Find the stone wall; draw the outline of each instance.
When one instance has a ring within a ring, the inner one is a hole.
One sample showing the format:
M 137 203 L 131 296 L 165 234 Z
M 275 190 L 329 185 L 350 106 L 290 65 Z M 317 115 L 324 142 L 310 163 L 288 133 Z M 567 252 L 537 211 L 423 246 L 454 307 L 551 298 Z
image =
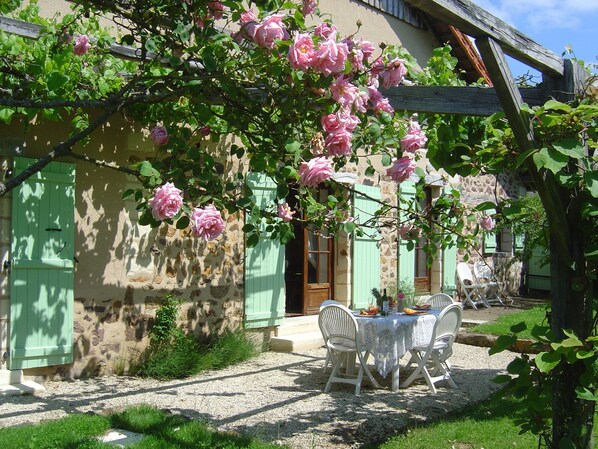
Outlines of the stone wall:
M 518 294 L 521 283 L 521 262 L 516 261 L 513 256 L 513 238 L 510 232 L 506 230 L 502 234 L 502 248 L 498 248 L 497 252 L 491 255 L 484 255 L 482 243 L 480 239 L 475 248 L 469 251 L 460 249 L 458 253 L 458 262 L 463 261 L 465 254 L 469 256 L 470 268 L 477 261 L 482 259 L 491 267 L 498 281 L 502 283 L 504 295 L 513 295 Z M 526 189 L 517 177 L 511 174 L 505 173 L 497 175 L 482 175 L 474 177 L 466 177 L 462 179 L 462 198 L 465 203 L 476 205 L 486 201 L 498 203 L 508 198 L 516 198 Z

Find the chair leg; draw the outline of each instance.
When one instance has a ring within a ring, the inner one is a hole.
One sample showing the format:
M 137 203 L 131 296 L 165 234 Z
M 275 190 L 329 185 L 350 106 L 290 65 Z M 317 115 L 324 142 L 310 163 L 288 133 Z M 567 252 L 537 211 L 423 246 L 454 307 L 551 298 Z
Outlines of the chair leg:
M 365 372 L 375 388 L 381 388 L 380 386 L 371 373 L 367 364 L 367 359 L 369 358 L 370 352 L 366 350 L 364 357 L 361 357 L 361 354 L 360 356 L 361 362 Z
M 412 373 L 400 386 L 404 388 L 408 386 L 416 379 L 421 376 L 422 367 L 424 367 L 426 362 L 418 351 L 411 351 L 412 355 L 412 359 L 418 364 L 414 371 Z

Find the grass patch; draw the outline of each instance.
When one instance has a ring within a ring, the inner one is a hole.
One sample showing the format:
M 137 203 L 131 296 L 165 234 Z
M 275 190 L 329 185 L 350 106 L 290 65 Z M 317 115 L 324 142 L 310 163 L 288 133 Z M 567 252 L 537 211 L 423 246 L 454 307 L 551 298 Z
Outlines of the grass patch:
M 491 449 L 514 448 L 536 448 L 538 442 L 537 437 L 529 433 L 519 435 L 520 428 L 513 423 L 514 419 L 522 417 L 524 410 L 521 401 L 511 398 L 503 398 L 496 395 L 489 400 L 457 413 L 452 417 L 424 426 L 413 428 L 401 435 L 392 438 L 387 442 L 379 446 L 380 449 L 456 449 L 482 448 Z
M 77 448 L 86 449 L 110 447 L 103 444 L 96 440 L 96 437 L 107 431 L 110 427 L 109 418 L 95 415 L 75 414 L 59 420 L 44 422 L 40 424 L 14 427 L 0 428 L 0 448 L 7 449 L 22 449 L 26 448 L 45 449 Z
M 193 421 L 177 415 L 172 415 L 147 405 L 137 405 L 106 417 L 84 414 L 77 414 L 61 419 L 40 424 L 9 428 L 0 428 L 0 448 L 5 449 L 22 449 L 26 448 L 45 449 L 115 449 L 114 445 L 99 442 L 97 438 L 111 428 L 123 429 L 146 435 L 144 439 L 138 443 L 126 447 L 130 449 L 181 449 L 185 448 L 204 449 L 280 449 L 281 446 L 266 443 L 259 440 L 230 433 L 216 432 L 201 422 Z
M 500 316 L 496 321 L 478 325 L 468 328 L 468 332 L 477 333 L 489 334 L 498 336 L 502 335 L 509 334 L 511 326 L 521 322 L 525 322 L 527 327 L 526 330 L 518 334 L 520 338 L 531 338 L 531 330 L 536 325 L 546 324 L 546 315 L 547 305 L 538 306 L 519 312 Z
M 199 343 L 193 335 L 186 335 L 179 329 L 169 343 L 149 348 L 140 363 L 132 367 L 131 374 L 142 377 L 149 377 L 163 380 L 189 377 L 209 369 L 221 369 L 254 357 L 258 352 L 254 344 L 243 330 L 228 331 L 203 344 Z

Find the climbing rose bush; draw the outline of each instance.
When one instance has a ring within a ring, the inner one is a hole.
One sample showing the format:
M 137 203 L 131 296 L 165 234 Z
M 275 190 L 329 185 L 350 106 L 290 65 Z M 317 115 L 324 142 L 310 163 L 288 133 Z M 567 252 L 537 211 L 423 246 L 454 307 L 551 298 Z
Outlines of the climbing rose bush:
M 219 211 L 213 205 L 209 205 L 204 208 L 195 208 L 191 216 L 192 228 L 192 233 L 198 237 L 202 238 L 207 241 L 213 240 L 222 234 L 225 227 L 225 223 Z
M 167 182 L 162 186 L 155 189 L 153 197 L 150 199 L 149 203 L 153 216 L 156 220 L 161 221 L 175 217 L 179 212 L 183 204 L 182 191 L 174 186 L 172 182 Z

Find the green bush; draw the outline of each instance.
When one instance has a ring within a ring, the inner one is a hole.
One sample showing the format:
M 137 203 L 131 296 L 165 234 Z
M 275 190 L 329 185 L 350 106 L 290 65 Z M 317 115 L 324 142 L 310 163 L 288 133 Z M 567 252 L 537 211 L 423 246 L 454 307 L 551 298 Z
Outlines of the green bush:
M 166 298 L 156 314 L 156 321 L 149 333 L 150 345 L 139 362 L 131 365 L 130 374 L 142 377 L 150 377 L 158 379 L 169 379 L 184 378 L 208 369 L 220 369 L 251 358 L 257 353 L 255 346 L 248 338 L 244 330 L 227 331 L 220 335 L 208 340 L 202 345 L 193 334 L 185 334 L 183 330 L 175 326 L 181 301 L 171 295 Z

